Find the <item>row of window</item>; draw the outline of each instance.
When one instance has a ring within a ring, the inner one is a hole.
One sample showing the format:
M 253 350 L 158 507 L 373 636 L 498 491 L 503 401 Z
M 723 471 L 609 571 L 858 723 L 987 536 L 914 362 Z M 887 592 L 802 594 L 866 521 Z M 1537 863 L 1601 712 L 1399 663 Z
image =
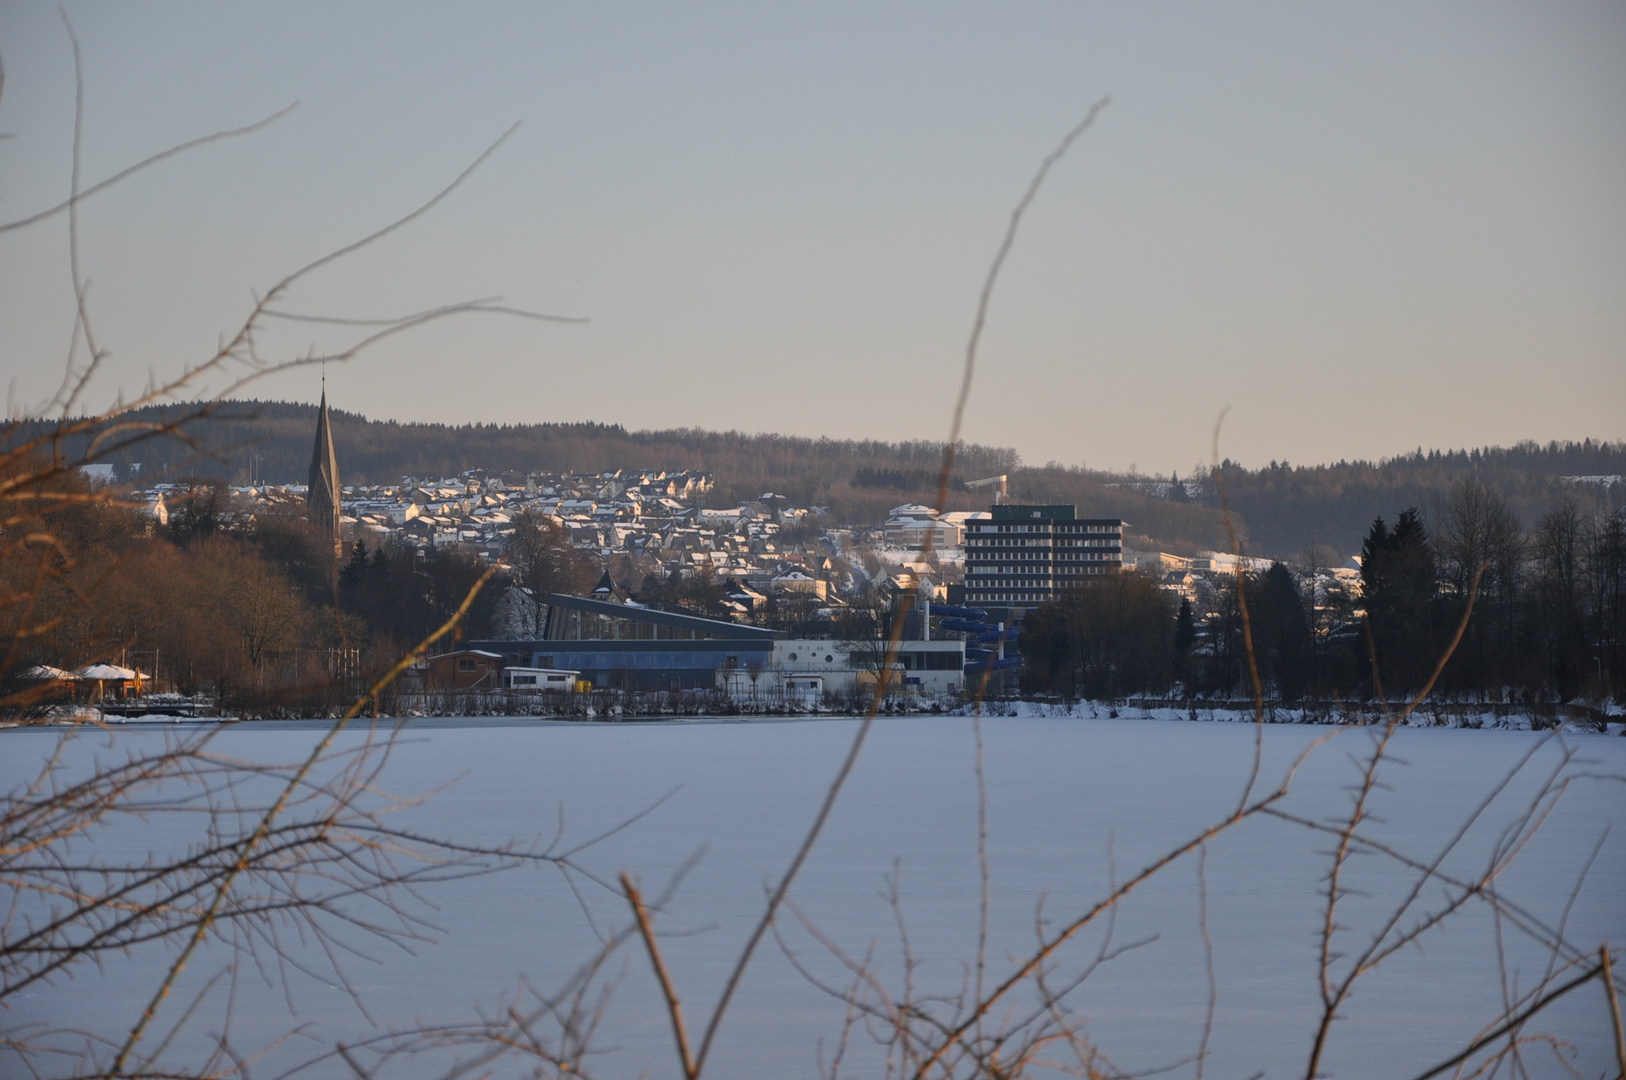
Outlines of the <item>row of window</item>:
M 967 543 L 967 548 L 1017 548 L 1088 547 L 1116 546 L 1121 542 L 1121 538 L 1115 535 L 1091 539 L 1065 538 L 1056 539 L 1046 538 L 1013 538 L 999 537 L 970 539 Z
M 998 558 L 986 558 L 967 560 L 970 567 L 983 566 L 1034 564 L 1073 562 L 1121 561 L 1121 553 L 1115 550 L 1102 552 L 1093 551 L 1083 552 L 1060 552 L 1051 557 L 1036 556 L 1028 557 L 1006 555 Z
M 1054 573 L 1074 573 L 1096 568 L 1105 564 L 1121 565 L 1121 561 L 1116 559 L 1101 559 L 1097 560 L 1082 560 L 1077 563 L 1058 562 L 1055 566 L 1008 563 L 973 565 L 967 567 L 967 575 L 1025 574 L 1045 576 Z
M 1054 534 L 1101 533 L 1110 534 L 1121 534 L 1121 526 L 1114 524 L 1081 524 L 1066 522 L 1045 521 L 1037 524 L 1002 524 L 974 523 L 969 526 L 969 531 L 973 534 L 1031 534 L 1035 533 Z
M 975 575 L 985 588 L 987 579 L 991 577 L 1014 576 L 1038 582 L 1048 580 L 1053 577 L 1089 573 L 1099 573 L 1106 569 L 1121 567 L 1121 563 L 1109 562 L 1089 564 L 1064 565 L 1046 569 L 1036 567 L 1014 566 L 992 566 L 968 568 L 967 575 Z
M 966 546 L 970 548 L 1005 547 L 1023 547 L 1046 548 L 1050 547 L 1052 542 L 1049 538 L 1038 539 L 1022 538 L 986 538 L 984 539 L 972 539 L 968 541 Z
M 897 658 L 898 665 L 906 670 L 959 670 L 964 664 L 963 653 L 958 648 L 950 650 L 946 649 L 900 651 Z
M 568 641 L 603 640 L 709 640 L 712 636 L 704 631 L 681 627 L 677 628 L 644 620 L 634 619 L 564 608 L 556 608 L 549 614 L 548 639 Z

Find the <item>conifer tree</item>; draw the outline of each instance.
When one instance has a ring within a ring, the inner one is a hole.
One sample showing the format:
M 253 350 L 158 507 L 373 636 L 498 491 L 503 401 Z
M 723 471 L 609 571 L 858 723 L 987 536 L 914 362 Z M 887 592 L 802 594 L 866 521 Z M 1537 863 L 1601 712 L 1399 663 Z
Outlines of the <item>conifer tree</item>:
M 1433 548 L 1417 509 L 1409 508 L 1400 514 L 1392 532 L 1379 517 L 1373 524 L 1362 547 L 1362 596 L 1375 652 L 1377 678 L 1386 694 L 1404 694 L 1421 686 L 1435 651 L 1434 615 L 1437 604 L 1437 580 Z M 1367 676 L 1371 679 L 1372 655 L 1367 654 Z

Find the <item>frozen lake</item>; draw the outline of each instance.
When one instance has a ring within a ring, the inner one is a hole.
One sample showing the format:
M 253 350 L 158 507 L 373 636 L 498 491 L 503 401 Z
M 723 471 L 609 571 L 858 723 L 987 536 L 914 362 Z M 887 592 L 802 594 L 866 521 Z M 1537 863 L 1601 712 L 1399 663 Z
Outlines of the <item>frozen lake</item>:
M 606 883 L 628 870 L 653 897 L 694 861 L 655 921 L 691 1026 L 703 1028 L 733 960 L 852 742 L 857 720 L 549 724 L 533 721 L 412 721 L 399 735 L 378 783 L 394 795 L 433 794 L 390 818 L 395 825 L 473 844 L 554 835 L 561 822 L 566 846 L 596 836 L 665 797 L 654 811 L 574 856 L 583 869 Z M 1034 945 L 1038 904 L 1053 930 L 1237 806 L 1253 762 L 1255 731 L 1250 725 L 1167 721 L 985 718 L 990 916 L 987 986 L 997 984 Z M 268 964 L 209 994 L 188 1027 L 200 1037 L 221 1031 L 229 1007 L 233 1045 L 248 1053 L 298 1028 L 251 1070 L 268 1077 L 340 1040 L 353 1043 L 391 1028 L 500 1016 L 524 978 L 543 991 L 562 985 L 597 949 L 596 934 L 627 925 L 627 905 L 587 877 L 531 865 L 489 876 L 425 885 L 406 908 L 437 929 L 409 952 L 356 931 L 340 961 L 367 1013 L 335 984 L 316 946 L 289 946 L 309 974 Z M 887 893 L 895 873 L 917 996 L 954 995 L 972 978 L 979 924 L 978 801 L 972 721 L 963 717 L 880 718 L 824 833 L 791 892 L 796 908 L 849 957 L 872 953 L 881 980 L 895 992 L 904 979 L 899 925 Z M 1626 935 L 1626 738 L 1404 728 L 1396 733 L 1364 833 L 1426 864 L 1522 760 L 1528 761 L 1480 816 L 1442 869 L 1464 880 L 1481 874 L 1507 830 L 1555 774 L 1574 778 L 1495 884 L 1499 895 L 1586 950 Z M 1317 955 L 1332 837 L 1280 819 L 1255 817 L 1210 841 L 1204 865 L 1216 998 L 1208 1076 L 1303 1076 L 1319 1014 Z M 1334 1028 L 1322 1069 L 1336 1077 L 1415 1076 L 1461 1049 L 1548 968 L 1551 954 L 1472 899 L 1448 921 L 1362 978 Z M 1173 864 L 1119 905 L 1111 944 L 1134 947 L 1099 967 L 1066 1001 L 1090 1041 L 1131 1074 L 1184 1062 L 1173 1075 L 1193 1076 L 1209 996 L 1195 855 Z M 840 1042 L 845 1007 L 812 984 L 785 955 L 788 945 L 807 972 L 844 988 L 852 978 L 788 911 L 782 944 L 765 940 L 720 1031 L 706 1074 L 719 1077 L 815 1076 Z M 4 1017 L 9 1031 L 41 1023 L 119 1036 L 141 1014 L 174 948 L 159 945 L 16 995 Z M 680 1074 L 647 956 L 634 940 L 603 969 L 615 988 L 584 1068 L 598 1077 Z M 1324 821 L 1345 815 L 1374 733 L 1347 730 L 1309 754 L 1280 807 Z M 1553 1033 L 1583 1077 L 1612 1069 L 1612 1037 L 1602 986 L 1592 981 L 1545 1010 L 1523 1034 Z M 1338 944 L 1345 954 L 1363 949 L 1416 878 L 1392 860 L 1366 854 L 1350 862 Z M 212 751 L 250 762 L 296 761 L 321 737 L 322 724 L 243 725 L 217 733 Z M 178 814 L 96 836 L 96 851 L 180 850 L 205 818 Z M 70 772 L 185 735 L 137 728 L 75 736 L 63 756 Z M 0 783 L 13 792 L 63 740 L 60 730 L 0 731 Z M 1327 729 L 1267 726 L 1257 794 L 1276 788 L 1290 764 Z M 1058 984 L 1102 950 L 1104 921 L 1056 953 Z M 885 1053 L 860 1029 L 850 1039 L 843 1075 L 882 1076 Z M 228 949 L 212 946 L 186 971 L 173 999 L 184 1003 L 227 961 Z M 1551 1049 L 1524 1047 L 1531 1076 L 1564 1074 Z M 1403 926 L 1445 905 L 1446 889 L 1429 884 Z M 440 1058 L 398 1062 L 388 1075 L 437 1075 Z M 330 1059 L 311 1075 L 349 1075 Z M 193 1045 L 184 1034 L 172 1049 L 183 1061 Z M 1044 1056 L 1077 1067 L 1060 1046 Z M 355 747 L 366 729 L 340 737 Z

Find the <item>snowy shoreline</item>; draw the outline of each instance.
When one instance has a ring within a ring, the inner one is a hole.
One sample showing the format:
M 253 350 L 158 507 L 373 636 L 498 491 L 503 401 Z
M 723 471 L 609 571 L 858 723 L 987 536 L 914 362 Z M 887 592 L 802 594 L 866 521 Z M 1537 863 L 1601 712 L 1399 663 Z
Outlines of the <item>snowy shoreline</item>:
M 1558 730 L 1568 733 L 1626 735 L 1626 716 L 1577 706 L 1493 706 L 1426 701 L 1402 721 L 1407 727 L 1513 731 Z M 1239 703 L 1180 702 L 1139 702 L 1132 699 L 1124 702 L 1085 701 L 1061 703 L 1024 700 L 985 702 L 984 715 L 1020 718 L 1139 719 L 1194 722 L 1251 723 L 1257 718 L 1254 705 Z M 1266 701 L 1263 714 L 1265 723 L 1319 726 L 1367 726 L 1385 723 L 1384 710 L 1374 703 L 1315 703 L 1308 706 Z M 1398 716 L 1406 706 L 1391 702 L 1391 714 Z M 970 706 L 956 710 L 956 714 L 969 715 Z
M 1579 706 L 1493 706 L 1427 701 L 1404 719 L 1404 727 L 1470 730 L 1525 731 L 1559 730 L 1567 734 L 1626 735 L 1626 715 Z M 381 716 L 375 719 L 407 721 L 464 720 L 480 722 L 481 726 L 518 726 L 540 722 L 572 725 L 610 723 L 713 723 L 790 722 L 857 718 L 863 713 L 839 708 L 769 709 L 679 713 L 617 707 L 568 714 L 536 713 L 412 712 L 402 716 Z M 1029 700 L 992 700 L 981 703 L 982 716 L 1007 718 L 1130 719 L 1201 723 L 1254 723 L 1255 707 L 1246 703 L 1131 701 L 1050 702 Z M 98 715 L 95 710 L 81 709 L 72 714 L 27 721 L 0 721 L 0 729 L 95 724 L 111 727 L 236 725 L 241 724 L 323 723 L 338 719 L 329 715 L 250 718 L 154 714 L 130 717 Z M 1335 726 L 1370 726 L 1385 723 L 1383 710 L 1371 703 L 1354 703 L 1294 705 L 1266 702 L 1263 722 L 1274 725 Z M 977 710 L 971 703 L 888 709 L 881 715 L 969 717 Z M 1405 706 L 1392 702 L 1390 711 L 1397 716 Z

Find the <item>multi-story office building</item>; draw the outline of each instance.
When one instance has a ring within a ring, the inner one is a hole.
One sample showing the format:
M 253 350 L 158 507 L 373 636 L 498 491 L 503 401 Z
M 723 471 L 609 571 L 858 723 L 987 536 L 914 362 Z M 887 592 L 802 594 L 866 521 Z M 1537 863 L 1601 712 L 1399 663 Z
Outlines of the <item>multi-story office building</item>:
M 1122 538 L 1125 522 L 1115 519 L 1077 519 L 1074 505 L 997 505 L 991 508 L 991 518 L 967 521 L 965 539 L 965 601 L 968 606 L 991 610 L 1009 610 L 1013 616 L 1053 598 L 1095 575 L 1117 572 L 1122 568 Z

